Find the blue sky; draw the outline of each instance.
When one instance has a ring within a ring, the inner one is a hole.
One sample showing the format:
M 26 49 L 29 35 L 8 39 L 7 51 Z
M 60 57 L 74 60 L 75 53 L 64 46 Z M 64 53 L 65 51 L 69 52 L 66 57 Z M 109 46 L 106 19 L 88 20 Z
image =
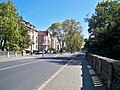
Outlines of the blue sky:
M 94 9 L 98 2 L 103 1 L 101 0 L 12 0 L 14 3 L 16 7 L 18 12 L 22 15 L 25 20 L 29 22 L 35 26 L 36 26 L 37 30 L 46 30 L 52 23 L 57 22 L 62 22 L 66 19 L 75 19 L 75 20 L 80 22 L 82 27 L 83 27 L 83 35 L 86 37 L 84 38 L 88 37 L 88 33 L 87 31 L 88 27 L 86 22 L 84 21 L 84 17 L 85 18 L 87 14 L 92 14 L 94 11 Z M 1 3 L 2 0 L 0 0 Z M 6 0 L 5 0 L 3 1 L 8 1 Z

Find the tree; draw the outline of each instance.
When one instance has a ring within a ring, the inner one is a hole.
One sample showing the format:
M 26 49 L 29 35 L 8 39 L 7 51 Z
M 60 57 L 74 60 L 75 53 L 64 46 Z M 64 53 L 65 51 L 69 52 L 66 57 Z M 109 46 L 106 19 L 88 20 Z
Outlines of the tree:
M 57 37 L 61 47 L 61 51 L 60 49 L 61 53 L 63 50 L 64 44 L 65 42 L 66 48 L 67 50 L 71 51 L 72 54 L 74 51 L 80 50 L 81 47 L 83 43 L 83 35 L 81 35 L 82 29 L 82 27 L 81 27 L 79 22 L 77 22 L 73 19 L 68 19 L 63 22 L 62 23 L 58 22 L 52 24 L 49 28 L 49 30 L 52 32 L 52 36 L 56 36 Z
M 59 43 L 61 48 L 63 47 L 63 42 L 64 32 L 62 28 L 62 23 L 58 22 L 54 23 L 49 27 L 49 32 L 51 32 L 51 38 L 53 37 L 57 37 Z M 53 40 L 51 40 L 51 41 L 52 41 Z
M 118 1 L 105 0 L 107 1 L 100 2 L 98 3 L 95 9 L 95 13 L 93 14 L 92 15 L 89 19 L 89 17 L 85 18 L 86 22 L 88 22 L 89 26 L 88 24 L 89 28 L 88 31 L 89 33 L 93 32 L 93 33 L 98 35 L 100 33 L 104 33 L 112 29 L 109 29 L 113 27 L 114 27 L 116 23 L 116 19 L 119 18 L 119 13 L 118 15 L 119 11 L 118 13 L 119 5 Z
M 10 51 L 8 50 L 14 51 L 12 50 L 16 51 L 21 50 L 28 47 L 29 46 L 31 41 L 30 42 L 30 38 L 28 34 L 28 29 L 23 23 L 22 25 L 22 20 L 20 20 L 20 17 L 12 1 L 9 0 L 8 2 L 1 2 L 0 5 L 0 50 L 1 48 L 3 52 L 5 50 Z
M 120 32 L 119 34 L 120 18 L 119 14 L 120 12 L 120 2 L 117 0 L 111 1 L 113 0 L 105 0 L 107 1 L 99 2 L 97 5 L 95 9 L 95 13 L 89 18 L 88 16 L 86 19 L 86 20 L 88 23 L 89 28 L 88 31 L 91 35 L 90 34 L 90 39 L 88 40 L 87 41 L 85 45 L 89 52 L 102 55 L 105 56 L 111 57 L 113 58 L 116 53 L 114 54 L 115 51 L 113 50 L 117 50 L 115 48 L 119 48 L 120 44 L 119 41 L 120 43 Z M 94 38 L 91 38 L 91 36 L 94 36 Z M 120 54 L 120 50 L 118 49 L 119 51 Z
M 28 34 L 29 30 L 28 27 L 26 27 L 23 23 L 22 18 L 20 18 L 19 21 L 19 32 L 21 36 L 19 39 L 18 46 L 19 44 L 20 50 L 23 50 L 27 48 L 33 44 L 33 43 L 30 38 L 30 35 Z
M 81 35 L 82 29 L 82 28 L 79 22 L 77 22 L 73 19 L 68 19 L 64 21 L 63 24 L 63 29 L 65 33 L 64 38 L 65 36 L 64 40 L 66 44 L 68 50 L 72 51 L 70 52 L 73 53 L 75 51 L 80 50 L 81 47 L 83 43 L 83 35 Z
M 0 26 L 1 24 L 0 30 L 1 28 L 0 32 L 1 38 L 0 37 L 1 43 L 1 49 L 3 50 L 5 49 L 10 50 L 13 48 L 10 48 L 16 46 L 18 40 L 20 36 L 18 29 L 18 23 L 17 25 L 18 21 L 18 13 L 16 11 L 15 7 L 11 1 L 9 1 L 6 3 L 4 2 L 0 3 Z

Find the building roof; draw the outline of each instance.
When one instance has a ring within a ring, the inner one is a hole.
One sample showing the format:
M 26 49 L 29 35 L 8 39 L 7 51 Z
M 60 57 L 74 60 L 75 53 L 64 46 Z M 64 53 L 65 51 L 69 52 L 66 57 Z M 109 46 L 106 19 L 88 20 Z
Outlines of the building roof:
M 39 32 L 35 29 L 37 28 L 29 22 L 28 22 L 24 20 L 22 20 L 26 26 L 30 29 L 33 29 L 37 32 Z

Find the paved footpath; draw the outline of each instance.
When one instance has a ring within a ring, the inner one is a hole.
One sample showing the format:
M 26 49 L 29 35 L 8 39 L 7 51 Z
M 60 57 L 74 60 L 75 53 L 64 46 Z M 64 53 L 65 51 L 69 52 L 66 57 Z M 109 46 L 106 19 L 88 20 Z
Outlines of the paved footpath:
M 80 90 L 80 85 L 83 83 L 79 81 L 82 81 L 80 77 L 81 75 L 81 71 L 80 73 L 81 68 L 80 65 L 76 66 L 72 65 L 67 65 L 62 71 L 62 72 L 55 77 L 51 82 L 47 84 L 45 88 L 42 90 Z
M 41 86 L 40 87 L 38 90 L 105 90 L 105 88 L 102 83 L 97 76 L 94 71 L 88 63 L 84 56 L 85 55 L 79 55 L 75 58 L 77 59 L 75 61 L 74 59 L 59 72 L 57 74 L 55 73 L 51 79 L 47 81 Z
M 6 57 L 4 56 L 2 57 L 2 56 L 0 56 L 0 62 L 5 62 L 5 61 L 16 61 L 16 60 L 30 59 L 30 58 L 39 58 L 42 57 L 42 54 L 36 55 L 34 53 L 33 55 L 26 55 L 26 56 L 17 56 L 16 58 L 15 56 Z M 64 54 L 55 54 L 56 56 L 63 56 L 63 55 L 74 55 L 69 53 L 64 53 Z M 47 55 L 48 57 L 50 54 Z M 45 54 L 46 55 L 46 54 Z

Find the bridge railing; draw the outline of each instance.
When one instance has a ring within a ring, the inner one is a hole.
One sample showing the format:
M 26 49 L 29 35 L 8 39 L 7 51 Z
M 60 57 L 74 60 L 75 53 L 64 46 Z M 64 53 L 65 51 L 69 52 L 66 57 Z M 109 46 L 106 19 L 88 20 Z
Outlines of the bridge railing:
M 108 89 L 109 90 L 120 90 L 120 61 L 118 60 L 116 60 L 104 57 L 101 56 L 88 53 L 86 53 L 86 58 L 90 63 L 93 68 L 98 75 L 102 78 Z

